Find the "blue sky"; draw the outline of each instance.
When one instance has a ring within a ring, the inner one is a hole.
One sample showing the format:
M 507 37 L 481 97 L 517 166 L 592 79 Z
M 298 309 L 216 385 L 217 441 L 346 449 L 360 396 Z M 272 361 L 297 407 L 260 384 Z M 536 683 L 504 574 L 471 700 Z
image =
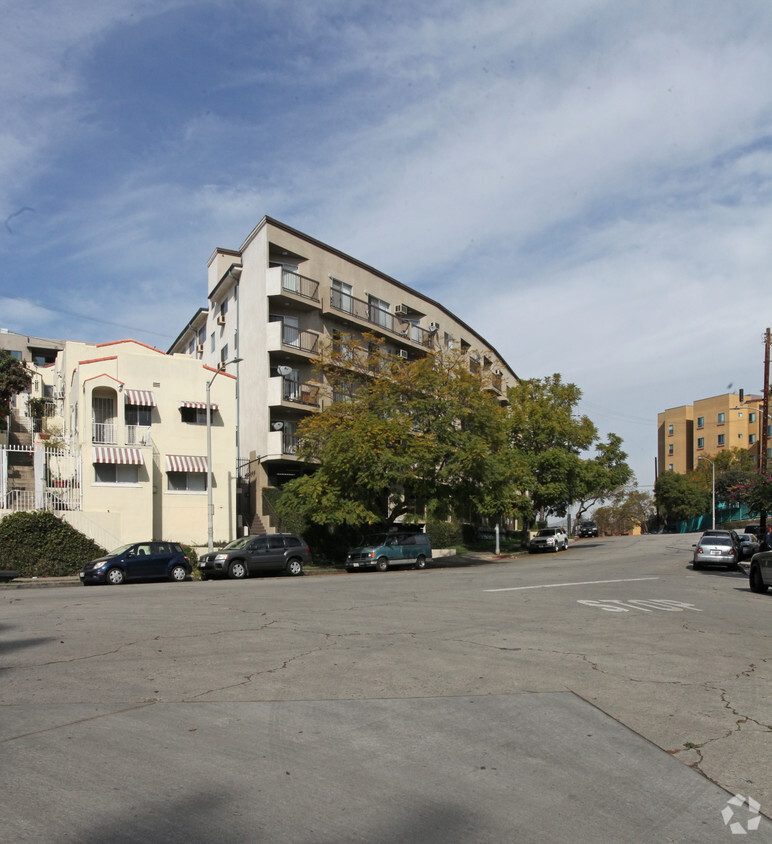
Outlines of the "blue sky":
M 35 336 L 100 341 L 130 337 L 166 349 L 206 296 L 206 261 L 215 247 L 236 248 L 265 213 L 361 259 L 444 303 L 486 337 L 523 378 L 559 372 L 584 390 L 582 409 L 605 432 L 621 434 L 642 488 L 653 484 L 657 411 L 742 386 L 748 392 L 760 390 L 763 373 L 762 334 L 772 319 L 772 7 L 767 0 L 621 3 L 602 0 L 445 0 L 378 3 L 353 0 L 165 2 L 5 2 L 3 6 L 0 161 L 0 327 Z

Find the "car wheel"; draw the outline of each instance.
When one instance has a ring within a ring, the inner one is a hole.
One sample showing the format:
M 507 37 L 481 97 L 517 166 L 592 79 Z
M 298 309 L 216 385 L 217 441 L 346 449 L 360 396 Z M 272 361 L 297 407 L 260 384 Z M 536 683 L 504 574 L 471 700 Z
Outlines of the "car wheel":
M 228 570 L 228 577 L 231 579 L 244 579 L 247 574 L 247 570 L 243 561 L 238 560 L 231 563 Z
M 388 561 L 386 557 L 381 557 L 376 561 L 375 569 L 379 572 L 383 572 L 387 571 L 388 567 Z
M 187 576 L 187 572 L 184 566 L 180 564 L 173 566 L 169 574 L 169 579 L 176 582 L 181 582 L 185 580 Z
M 766 593 L 768 586 L 763 581 L 760 570 L 757 566 L 751 568 L 749 579 L 750 588 L 754 593 L 761 594 Z
M 122 585 L 125 581 L 125 573 L 119 568 L 115 567 L 110 569 L 109 569 L 106 575 L 106 583 L 113 585 Z
M 419 555 L 415 563 L 415 569 L 426 569 L 426 559 L 423 555 Z
M 303 566 L 301 560 L 294 558 L 288 562 L 287 569 L 288 574 L 292 576 L 297 576 L 303 574 Z

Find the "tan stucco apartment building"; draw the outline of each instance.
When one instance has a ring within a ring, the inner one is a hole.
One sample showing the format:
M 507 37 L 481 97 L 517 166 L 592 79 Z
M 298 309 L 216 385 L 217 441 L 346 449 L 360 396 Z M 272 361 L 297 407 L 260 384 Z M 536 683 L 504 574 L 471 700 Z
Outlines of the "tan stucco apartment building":
M 692 404 L 671 408 L 658 414 L 658 473 L 669 471 L 685 473 L 696 469 L 700 455 L 710 459 L 726 448 L 740 448 L 749 451 L 755 464 L 758 460 L 762 432 L 761 425 L 761 396 L 745 396 L 741 399 L 740 393 L 729 393 L 696 401 Z
M 242 360 L 228 369 L 237 373 L 239 475 L 243 479 L 240 528 L 256 530 L 274 528 L 261 490 L 277 486 L 304 470 L 295 456 L 298 422 L 335 398 L 327 396 L 315 367 L 324 344 L 333 342 L 338 334 L 357 336 L 368 331 L 384 339 L 392 353 L 408 360 L 437 348 L 454 348 L 466 353 L 470 367 L 489 372 L 491 389 L 505 402 L 507 385 L 514 383 L 516 374 L 481 335 L 439 303 L 379 271 L 274 219 L 264 217 L 238 249 L 216 248 L 208 263 L 208 307 L 197 311 L 169 349 L 169 353 L 183 353 L 212 367 L 237 357 Z

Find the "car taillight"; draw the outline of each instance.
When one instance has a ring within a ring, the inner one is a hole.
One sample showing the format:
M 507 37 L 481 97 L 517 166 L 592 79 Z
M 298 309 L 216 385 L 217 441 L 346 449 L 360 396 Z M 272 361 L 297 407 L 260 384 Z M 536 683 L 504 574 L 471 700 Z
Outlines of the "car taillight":
M 703 553 L 703 549 L 700 547 L 697 548 L 697 553 L 701 554 Z

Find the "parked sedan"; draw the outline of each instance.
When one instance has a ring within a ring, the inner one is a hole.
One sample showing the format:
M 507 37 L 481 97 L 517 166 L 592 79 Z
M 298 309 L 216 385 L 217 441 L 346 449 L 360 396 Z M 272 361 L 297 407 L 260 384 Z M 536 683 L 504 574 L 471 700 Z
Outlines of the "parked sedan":
M 770 585 L 772 585 L 772 551 L 764 551 L 754 555 L 751 561 L 749 576 L 749 584 L 752 591 L 756 593 L 765 593 Z
M 753 555 L 759 551 L 759 542 L 756 536 L 751 533 L 740 533 L 738 536 L 738 540 L 740 544 L 741 553 L 740 558 L 741 560 L 750 559 Z
M 720 565 L 730 570 L 737 570 L 737 565 L 740 553 L 739 546 L 734 537 L 730 535 L 709 535 L 714 532 L 708 532 L 702 536 L 699 542 L 692 546 L 695 548 L 693 562 L 693 569 L 698 570 L 707 566 Z
M 180 544 L 173 542 L 141 542 L 121 546 L 103 557 L 86 563 L 79 575 L 81 582 L 85 585 L 104 583 L 111 585 L 119 585 L 129 580 L 164 579 L 179 582 L 184 581 L 192 572 L 191 565 Z

